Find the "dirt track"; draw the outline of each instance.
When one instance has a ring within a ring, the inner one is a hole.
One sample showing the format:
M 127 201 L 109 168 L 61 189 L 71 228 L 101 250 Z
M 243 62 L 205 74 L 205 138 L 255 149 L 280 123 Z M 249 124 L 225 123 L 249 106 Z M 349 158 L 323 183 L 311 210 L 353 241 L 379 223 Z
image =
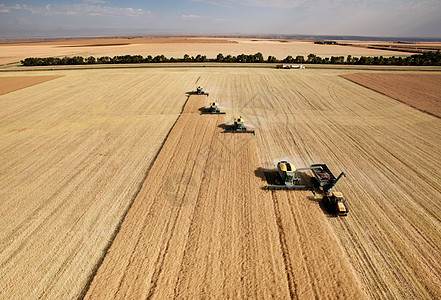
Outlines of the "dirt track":
M 306 200 L 312 193 L 279 191 L 270 193 L 263 190 L 265 183 L 260 177 L 259 170 L 260 165 L 254 136 L 250 134 L 222 134 L 220 126 L 224 121 L 224 116 L 199 115 L 197 109 L 204 105 L 205 96 L 190 96 L 183 113 L 175 125 L 154 164 L 142 188 L 92 283 L 86 298 L 151 298 L 164 299 L 173 297 L 186 298 L 212 297 L 217 298 L 299 298 L 328 297 L 359 298 L 364 295 L 340 247 L 326 223 L 325 217 L 314 201 Z

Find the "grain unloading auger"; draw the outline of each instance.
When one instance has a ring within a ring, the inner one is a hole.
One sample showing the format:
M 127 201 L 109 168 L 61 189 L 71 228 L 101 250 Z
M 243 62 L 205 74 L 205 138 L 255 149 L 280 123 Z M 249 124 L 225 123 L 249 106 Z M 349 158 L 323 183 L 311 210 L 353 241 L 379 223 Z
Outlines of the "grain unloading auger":
M 221 112 L 220 110 L 217 102 L 213 102 L 211 103 L 209 108 L 204 110 L 201 114 L 226 114 L 225 112 Z
M 244 119 L 240 116 L 239 118 L 235 119 L 233 125 L 231 125 L 229 129 L 224 130 L 224 133 L 251 133 L 255 135 L 255 131 L 253 130 L 247 130 L 247 129 L 244 124 Z
M 277 181 L 281 184 L 273 185 L 267 185 L 267 190 L 310 190 L 315 194 L 314 185 L 302 184 L 301 182 L 301 178 L 297 172 L 298 171 L 310 170 L 316 167 L 309 167 L 296 169 L 293 165 L 286 161 L 281 161 L 277 163 Z
M 310 166 L 313 167 L 312 171 L 314 175 L 318 186 L 322 187 L 324 194 L 323 200 L 323 204 L 336 213 L 341 216 L 346 216 L 349 211 L 342 193 L 340 192 L 331 192 L 341 178 L 347 175 L 343 172 L 336 178 L 329 169 L 326 164 L 315 164 Z

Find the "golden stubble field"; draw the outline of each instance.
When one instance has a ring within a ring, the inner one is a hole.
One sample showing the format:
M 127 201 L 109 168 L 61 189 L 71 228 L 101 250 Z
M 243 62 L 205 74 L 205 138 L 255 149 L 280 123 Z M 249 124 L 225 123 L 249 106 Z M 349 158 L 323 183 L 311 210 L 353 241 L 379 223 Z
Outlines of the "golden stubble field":
M 226 299 L 263 298 L 276 298 L 280 299 L 326 297 L 361 298 L 363 294 L 355 276 L 345 258 L 320 209 L 314 209 L 312 203 L 302 203 L 308 193 L 269 193 L 263 190 L 264 182 L 255 174 L 260 167 L 255 138 L 252 134 L 230 134 L 222 133 L 223 116 L 200 115 L 198 109 L 205 104 L 205 96 L 190 96 L 183 113 L 171 131 L 125 221 L 88 291 L 87 299 L 131 298 L 184 299 L 205 297 Z
M 185 99 L 183 90 L 193 88 L 194 76 L 183 76 L 169 71 L 150 74 L 143 72 L 79 72 L 26 73 L 12 74 L 20 77 L 22 82 L 37 80 L 42 75 L 64 75 L 63 77 L 0 96 L 0 180 L 1 218 L 0 249 L 1 297 L 12 298 L 69 298 L 78 295 L 112 235 L 119 221 L 128 207 L 166 135 L 178 116 Z M 29 76 L 35 76 L 36 80 L 29 80 Z M 9 72 L 7 80 L 11 81 Z
M 441 186 L 436 166 L 441 162 L 440 139 L 441 120 L 339 77 L 352 71 L 333 70 L 205 69 L 105 70 L 38 72 L 38 75 L 66 75 L 60 78 L 0 96 L 2 135 L 0 191 L 2 219 L 1 290 L 6 297 L 74 297 L 80 294 L 132 198 L 137 196 L 87 293 L 91 297 L 105 295 L 123 297 L 136 295 L 204 297 L 213 293 L 220 297 L 304 297 L 363 296 L 378 298 L 440 298 L 441 272 L 440 196 Z M 324 162 L 336 173 L 344 171 L 348 174 L 335 189 L 345 194 L 350 210 L 347 218 L 336 218 L 323 211 L 317 199 L 307 192 L 263 192 L 265 183 L 259 176 L 259 168 L 271 168 L 279 158 L 287 158 L 298 167 Z M 163 139 L 177 118 L 185 99 L 183 93 L 193 88 L 198 83 L 210 92 L 209 100 L 218 100 L 228 113 L 226 120 L 241 114 L 257 131 L 256 137 L 217 136 L 224 118 L 193 114 L 201 102 L 187 107 L 167 140 L 173 150 L 159 155 L 165 164 L 154 165 L 144 184 L 140 192 L 136 191 Z
M 310 41 L 290 41 L 282 42 L 274 40 L 234 39 L 165 38 L 161 39 L 140 39 L 115 39 L 76 40 L 31 43 L 20 43 L 0 44 L 0 65 L 18 62 L 23 59 L 29 57 L 70 56 L 79 55 L 85 57 L 92 56 L 96 57 L 122 55 L 139 55 L 148 56 L 164 55 L 168 57 L 181 58 L 186 54 L 193 56 L 200 54 L 205 55 L 209 58 L 215 58 L 220 52 L 224 55 L 254 54 L 260 52 L 266 57 L 270 55 L 282 59 L 290 55 L 294 57 L 300 54 L 306 58 L 310 53 L 323 57 L 346 55 L 359 56 L 408 56 L 409 53 L 394 51 L 370 49 L 366 48 L 334 45 L 317 45 Z
M 228 99 L 226 104 L 235 115 L 242 114 L 259 129 L 258 140 L 259 154 L 264 167 L 272 167 L 275 159 L 288 158 L 298 167 L 324 162 L 336 173 L 344 171 L 349 175 L 335 188 L 346 195 L 351 212 L 347 218 L 327 218 L 329 225 L 339 239 L 368 294 L 377 298 L 440 297 L 441 270 L 440 259 L 440 200 L 441 182 L 438 175 L 437 166 L 440 162 L 441 123 L 439 119 L 416 110 L 406 105 L 338 77 L 343 71 L 324 71 L 303 70 L 299 72 L 280 72 L 270 71 L 252 74 L 245 71 L 225 74 L 228 79 L 222 82 L 221 76 L 206 79 L 207 86 L 213 86 L 213 95 L 220 99 Z

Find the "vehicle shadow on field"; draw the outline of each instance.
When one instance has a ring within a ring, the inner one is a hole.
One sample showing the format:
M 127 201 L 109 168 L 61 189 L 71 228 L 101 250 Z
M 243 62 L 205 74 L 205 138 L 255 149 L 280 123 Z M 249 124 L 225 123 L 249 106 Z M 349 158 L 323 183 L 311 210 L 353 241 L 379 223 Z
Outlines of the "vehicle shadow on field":
M 232 125 L 228 125 L 224 123 L 223 124 L 219 124 L 218 127 L 224 130 L 227 130 L 232 129 Z
M 322 200 L 323 196 L 322 193 L 318 193 L 317 196 L 310 196 L 306 197 L 311 201 L 316 202 L 327 218 L 336 218 L 337 216 L 336 214 L 332 212 L 330 208 L 325 205 Z
M 262 180 L 266 180 L 265 173 L 264 174 L 265 170 L 265 169 L 261 167 L 257 168 L 254 172 L 255 176 L 261 179 Z
M 200 95 L 202 94 L 198 94 L 197 91 L 188 91 L 184 93 L 189 96 L 194 95 Z
M 272 169 L 265 168 L 259 167 L 254 172 L 255 176 L 259 178 L 263 182 L 266 184 L 260 189 L 264 190 L 268 190 L 266 185 L 279 185 L 280 183 L 278 179 L 278 174 L 276 170 Z

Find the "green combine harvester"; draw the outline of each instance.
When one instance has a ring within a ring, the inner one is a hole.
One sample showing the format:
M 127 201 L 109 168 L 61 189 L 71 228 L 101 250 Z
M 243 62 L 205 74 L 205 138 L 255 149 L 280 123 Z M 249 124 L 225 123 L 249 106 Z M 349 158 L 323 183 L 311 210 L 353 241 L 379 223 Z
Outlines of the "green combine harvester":
M 198 86 L 196 90 L 196 93 L 194 94 L 201 95 L 205 95 L 209 96 L 209 93 L 205 92 L 202 87 L 203 86 Z
M 229 126 L 231 128 L 224 130 L 224 133 L 251 133 L 255 135 L 255 131 L 253 130 L 247 130 L 247 129 L 244 124 L 244 119 L 240 116 L 239 118 L 235 119 L 233 125 Z
M 226 114 L 225 112 L 221 112 L 220 110 L 217 102 L 213 102 L 211 103 L 209 108 L 204 110 L 201 114 Z
M 203 86 L 199 86 L 195 89 L 197 90 L 194 90 L 186 92 L 187 95 L 204 95 L 209 96 L 209 93 L 205 92 L 203 88 L 201 87 Z
M 277 185 L 267 185 L 267 190 L 310 190 L 315 194 L 314 186 L 310 184 L 302 184 L 301 181 L 302 180 L 297 171 L 311 170 L 313 168 L 309 167 L 296 169 L 293 165 L 286 161 L 281 161 L 277 163 L 277 171 L 278 171 L 276 179 Z

